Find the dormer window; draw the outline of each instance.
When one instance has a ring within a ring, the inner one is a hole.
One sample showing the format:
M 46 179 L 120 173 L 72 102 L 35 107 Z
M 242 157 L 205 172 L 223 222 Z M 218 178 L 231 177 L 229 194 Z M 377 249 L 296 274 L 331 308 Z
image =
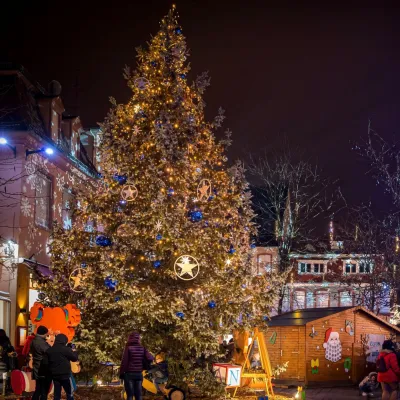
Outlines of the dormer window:
M 327 272 L 326 269 L 325 263 L 321 261 L 316 261 L 308 260 L 306 261 L 300 261 L 298 264 L 298 273 L 301 274 L 323 274 Z

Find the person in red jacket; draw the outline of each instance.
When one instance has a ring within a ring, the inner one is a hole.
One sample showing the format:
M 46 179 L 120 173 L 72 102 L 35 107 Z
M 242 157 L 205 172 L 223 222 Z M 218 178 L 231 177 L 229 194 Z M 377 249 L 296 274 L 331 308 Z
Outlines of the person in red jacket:
M 390 340 L 385 340 L 382 346 L 382 350 L 379 355 L 377 360 L 383 358 L 386 366 L 386 372 L 378 372 L 378 382 L 380 382 L 382 387 L 382 400 L 397 400 L 398 388 L 398 384 L 399 380 L 400 370 L 395 352 L 394 353 L 395 347 L 394 343 Z

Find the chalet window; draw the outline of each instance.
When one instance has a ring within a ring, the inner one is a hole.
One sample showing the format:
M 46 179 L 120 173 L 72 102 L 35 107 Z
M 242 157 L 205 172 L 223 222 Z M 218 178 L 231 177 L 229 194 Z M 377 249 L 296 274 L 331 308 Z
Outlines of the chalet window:
M 295 290 L 293 293 L 293 309 L 304 309 L 306 305 L 306 292 L 303 290 Z
M 51 212 L 51 201 L 52 185 L 50 179 L 46 176 L 40 172 L 36 172 L 36 177 L 35 181 L 36 185 L 35 194 L 35 223 L 39 226 L 45 228 L 50 228 Z
M 257 273 L 260 274 L 264 272 L 271 273 L 272 271 L 272 255 L 267 253 L 263 253 L 265 254 L 259 254 L 257 257 Z
M 341 291 L 343 292 L 339 292 L 339 306 L 342 307 L 353 306 L 353 299 L 352 292 L 350 291 Z
M 348 274 L 353 274 L 357 273 L 357 265 L 354 263 L 346 263 L 345 268 L 345 273 Z
M 325 291 L 317 291 L 316 294 L 316 307 L 319 308 L 329 307 L 329 292 Z
M 73 216 L 73 212 L 76 205 L 76 199 L 74 195 L 70 189 L 65 188 L 63 192 L 62 207 L 62 215 L 63 227 L 68 230 L 72 228 Z

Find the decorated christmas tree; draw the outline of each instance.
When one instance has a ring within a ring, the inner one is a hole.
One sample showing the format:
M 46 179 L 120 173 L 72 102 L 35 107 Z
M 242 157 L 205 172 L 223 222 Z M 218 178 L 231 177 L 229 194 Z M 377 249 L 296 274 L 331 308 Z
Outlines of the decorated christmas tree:
M 202 371 L 198 375 L 195 361 L 201 358 L 208 360 L 219 355 L 219 338 L 238 329 L 264 325 L 275 291 L 264 277 L 253 273 L 252 239 L 255 231 L 248 187 L 242 166 L 238 163 L 228 168 L 225 152 L 230 140 L 217 141 L 213 132 L 222 125 L 223 113 L 219 114 L 212 123 L 205 121 L 202 95 L 209 80 L 204 74 L 189 86 L 187 79 L 189 70 L 185 40 L 174 7 L 161 22 L 161 29 L 151 40 L 147 49 L 138 49 L 138 66 L 132 74 L 127 68 L 124 73 L 133 95 L 127 104 L 118 104 L 112 99 L 112 108 L 101 127 L 102 135 L 100 150 L 101 174 L 97 190 L 81 194 L 75 216 L 74 226 L 68 231 L 56 225 L 51 246 L 53 278 L 41 284 L 48 305 L 58 305 L 73 301 L 82 309 L 82 322 L 78 332 L 78 346 L 86 361 L 86 366 L 108 361 L 119 363 L 127 335 L 133 331 L 141 331 L 144 343 L 151 352 L 166 351 L 171 365 L 179 365 L 179 378 L 207 379 L 208 375 Z

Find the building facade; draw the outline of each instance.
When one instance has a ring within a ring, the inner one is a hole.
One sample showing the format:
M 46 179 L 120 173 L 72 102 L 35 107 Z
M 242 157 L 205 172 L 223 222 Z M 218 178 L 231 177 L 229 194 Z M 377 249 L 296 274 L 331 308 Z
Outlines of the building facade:
M 301 309 L 362 306 L 366 307 L 383 316 L 389 316 L 393 300 L 391 291 L 383 285 L 371 281 L 374 277 L 376 265 L 374 265 L 375 260 L 367 255 L 357 254 L 345 254 L 339 251 L 329 251 L 321 253 L 308 253 L 302 254 L 294 253 L 290 254 L 292 269 L 285 287 L 282 312 L 286 312 Z M 275 270 L 279 261 L 278 247 L 257 247 L 255 252 L 256 262 L 256 273 L 267 273 Z M 274 307 L 274 316 L 277 312 L 277 307 Z
M 0 313 L 0 328 L 4 328 L 17 349 L 22 347 L 29 328 L 29 310 L 34 301 L 38 300 L 38 292 L 32 279 L 36 274 L 46 275 L 50 273 L 49 243 L 52 224 L 56 221 L 68 230 L 73 224 L 73 209 L 77 206 L 75 197 L 78 190 L 95 184 L 98 175 L 96 170 L 98 129 L 85 130 L 79 116 L 64 116 L 65 110 L 60 94 L 61 88 L 58 82 L 53 81 L 47 90 L 34 81 L 22 67 L 9 64 L 0 64 L 0 156 L 0 238 L 1 242 Z

